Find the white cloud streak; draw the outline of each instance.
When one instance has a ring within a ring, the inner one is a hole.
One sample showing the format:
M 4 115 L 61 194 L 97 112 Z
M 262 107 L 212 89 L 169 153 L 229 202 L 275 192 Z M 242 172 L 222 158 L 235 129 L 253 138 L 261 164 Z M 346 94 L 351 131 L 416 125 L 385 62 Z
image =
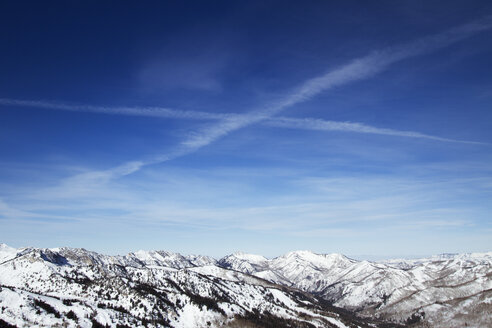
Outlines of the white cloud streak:
M 57 105 L 57 109 L 85 111 L 111 114 L 136 115 L 183 118 L 198 117 L 202 115 L 204 119 L 221 119 L 219 123 L 210 126 L 192 135 L 179 146 L 171 155 L 167 154 L 158 156 L 151 160 L 126 163 L 108 170 L 84 174 L 95 175 L 104 180 L 133 173 L 146 165 L 162 162 L 191 153 L 241 128 L 269 119 L 290 107 L 309 100 L 322 92 L 357 81 L 369 78 L 385 70 L 393 64 L 402 60 L 433 52 L 481 32 L 492 28 L 492 16 L 488 16 L 483 19 L 405 44 L 380 50 L 341 66 L 322 75 L 306 81 L 296 89 L 282 98 L 266 105 L 259 109 L 240 115 L 235 115 L 228 117 L 205 114 L 201 112 L 171 110 L 164 108 L 151 108 L 141 109 L 126 107 L 115 109 L 105 107 Z M 345 129 L 350 129 L 354 131 L 371 130 L 368 126 L 353 126 L 345 125 Z M 39 107 L 54 108 L 42 102 L 38 103 L 34 101 L 29 103 Z M 18 104 L 26 101 L 10 101 L 10 105 Z M 391 130 L 387 129 L 385 134 L 390 134 Z M 3 99 L 3 104 L 7 103 L 8 99 Z M 412 134 L 412 132 L 402 132 L 401 133 Z M 132 169 L 127 169 L 129 164 Z M 372 128 L 373 134 L 376 128 Z
M 265 123 L 270 126 L 286 128 L 301 129 L 323 131 L 336 131 L 360 133 L 384 135 L 404 137 L 429 139 L 437 141 L 446 142 L 461 143 L 482 145 L 486 145 L 486 143 L 471 141 L 466 141 L 440 137 L 413 131 L 406 131 L 384 128 L 380 128 L 364 124 L 365 123 L 333 121 L 311 118 L 302 118 L 302 119 L 282 117 L 279 117 L 274 119 L 268 120 Z
M 88 112 L 102 114 L 181 119 L 200 120 L 221 120 L 223 129 L 233 130 L 240 127 L 241 123 L 245 123 L 247 115 L 232 113 L 215 113 L 199 111 L 186 111 L 157 107 L 113 107 L 82 105 L 73 105 L 56 102 L 50 102 L 39 100 L 24 100 L 5 98 L 0 98 L 0 105 L 42 108 L 54 110 L 81 112 Z M 336 121 L 313 118 L 272 117 L 264 119 L 263 124 L 274 127 L 323 131 L 335 131 L 361 133 L 428 139 L 437 141 L 484 145 L 488 143 L 453 139 L 435 136 L 414 131 L 405 131 L 393 129 L 375 127 L 359 122 Z M 224 131 L 209 128 L 208 133 L 203 133 L 182 143 L 192 149 L 186 151 L 182 150 L 155 159 L 155 162 L 165 161 L 182 155 L 211 142 Z M 121 167 L 128 167 L 137 163 L 146 164 L 138 161 L 124 164 Z
M 268 104 L 262 108 L 248 113 L 242 116 L 227 119 L 220 123 L 212 126 L 186 140 L 183 144 L 193 151 L 205 146 L 234 131 L 255 123 L 266 120 L 292 106 L 309 100 L 320 93 L 336 87 L 360 80 L 366 79 L 386 69 L 391 65 L 399 61 L 438 50 L 483 31 L 492 28 L 492 16 L 488 16 L 483 19 L 445 31 L 445 32 L 423 38 L 410 43 L 374 52 L 315 78 L 309 79 L 291 93 L 278 101 Z
M 140 116 L 145 117 L 170 118 L 183 119 L 208 120 L 220 120 L 235 116 L 235 114 L 229 114 L 213 113 L 197 111 L 178 110 L 160 107 L 113 107 L 82 105 L 76 105 L 40 100 L 25 100 L 5 98 L 0 98 L 0 105 L 27 107 L 40 108 L 54 110 L 58 110 L 76 112 L 84 112 L 104 114 L 115 115 Z
M 116 183 L 114 180 L 91 191 L 68 189 L 64 185 L 37 191 L 23 192 L 21 200 L 10 197 L 15 206 L 8 206 L 0 197 L 0 218 L 16 220 L 19 216 L 26 219 L 48 218 L 47 212 L 56 213 L 66 213 L 65 220 L 91 219 L 95 221 L 135 222 L 139 224 L 166 223 L 206 227 L 210 229 L 225 229 L 301 231 L 329 227 L 352 228 L 353 224 L 377 224 L 397 226 L 405 225 L 418 227 L 417 222 L 435 226 L 446 226 L 443 222 L 456 222 L 448 225 L 456 226 L 460 222 L 465 224 L 473 221 L 466 218 L 475 218 L 480 211 L 473 202 L 483 190 L 477 190 L 474 182 L 457 179 L 432 180 L 401 176 L 368 176 L 360 177 L 344 176 L 333 178 L 308 177 L 299 180 L 294 177 L 286 182 L 299 193 L 294 197 L 286 195 L 253 196 L 255 189 L 247 191 L 248 183 L 227 181 L 224 175 L 202 177 L 191 176 L 187 170 L 175 172 L 171 175 L 174 181 L 162 189 L 163 181 L 167 181 L 169 172 L 156 171 L 144 177 L 145 192 L 137 191 L 141 182 Z M 227 203 L 223 200 L 239 194 L 248 195 L 264 199 L 248 204 Z M 106 211 L 118 210 L 117 216 Z M 469 201 L 471 206 L 464 206 L 463 200 Z M 264 173 L 266 178 L 271 173 Z M 15 186 L 8 190 L 16 190 Z

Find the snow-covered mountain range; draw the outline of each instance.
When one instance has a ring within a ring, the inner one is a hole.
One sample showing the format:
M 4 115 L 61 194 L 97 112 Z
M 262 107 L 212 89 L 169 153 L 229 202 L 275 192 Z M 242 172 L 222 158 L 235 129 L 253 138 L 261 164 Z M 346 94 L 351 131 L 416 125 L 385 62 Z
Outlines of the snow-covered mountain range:
M 28 248 L 15 249 L 0 243 L 0 327 L 16 326 L 21 327 L 99 327 L 107 325 L 111 327 L 348 327 L 397 327 L 401 325 L 426 327 L 492 327 L 492 253 L 448 255 L 416 260 L 393 260 L 381 262 L 356 261 L 339 254 L 321 255 L 306 251 L 291 252 L 271 260 L 259 255 L 236 253 L 218 260 L 205 256 L 189 256 L 163 251 L 140 251 L 123 256 L 107 256 L 83 249 L 61 248 L 50 249 Z
M 319 255 L 308 251 L 296 251 L 270 260 L 261 257 L 238 253 L 225 257 L 219 261 L 220 266 L 250 274 L 282 285 L 294 287 L 321 297 L 339 307 L 353 311 L 362 316 L 401 322 L 413 323 L 417 326 L 446 327 L 462 327 L 466 326 L 483 327 L 492 327 L 492 253 L 446 254 L 423 259 L 409 260 L 400 259 L 377 262 L 357 261 L 338 254 Z

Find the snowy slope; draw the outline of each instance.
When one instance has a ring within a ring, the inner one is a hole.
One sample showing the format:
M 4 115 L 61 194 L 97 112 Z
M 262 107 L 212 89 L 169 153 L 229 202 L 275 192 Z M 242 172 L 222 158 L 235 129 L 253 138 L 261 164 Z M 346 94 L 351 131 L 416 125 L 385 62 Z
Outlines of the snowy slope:
M 204 256 L 189 256 L 163 251 L 139 251 L 123 256 L 108 256 L 81 249 L 62 248 L 48 249 L 27 248 L 15 249 L 0 243 L 0 321 L 0 326 L 9 323 L 17 326 L 42 327 L 60 326 L 79 327 L 91 327 L 97 323 L 114 327 L 168 327 L 227 327 L 268 326 L 273 323 L 280 327 L 378 327 L 382 321 L 393 321 L 393 325 L 408 324 L 414 327 L 481 327 L 492 327 L 492 253 L 448 254 L 413 260 L 400 259 L 377 262 L 357 261 L 338 254 L 317 254 L 307 251 L 291 252 L 273 259 L 251 254 L 235 253 L 218 260 Z M 365 319 L 359 319 L 337 308 L 356 312 Z
M 255 260 L 249 265 L 243 256 L 238 258 L 233 254 L 219 261 L 220 265 L 240 271 L 246 272 L 273 282 L 290 286 L 321 296 L 337 306 L 357 312 L 361 315 L 382 318 L 402 323 L 419 321 L 422 326 L 429 324 L 433 327 L 461 327 L 465 324 L 478 327 L 492 327 L 492 308 L 490 295 L 492 287 L 492 253 L 444 254 L 426 259 L 410 260 L 401 259 L 378 262 L 356 261 L 339 254 L 320 255 L 307 251 L 297 251 L 269 260 L 259 262 Z
M 210 258 L 195 256 L 190 257 L 168 252 L 138 252 L 122 256 L 107 256 L 81 249 L 60 248 L 54 249 L 13 249 L 3 245 L 0 249 L 0 326 L 9 324 L 21 327 L 52 327 L 56 326 L 79 327 L 91 327 L 101 325 L 116 327 L 241 327 L 249 326 L 262 327 L 275 325 L 281 327 L 370 327 L 366 323 L 326 305 L 313 297 L 250 275 L 216 266 L 216 261 Z M 248 259 L 263 261 L 260 257 Z

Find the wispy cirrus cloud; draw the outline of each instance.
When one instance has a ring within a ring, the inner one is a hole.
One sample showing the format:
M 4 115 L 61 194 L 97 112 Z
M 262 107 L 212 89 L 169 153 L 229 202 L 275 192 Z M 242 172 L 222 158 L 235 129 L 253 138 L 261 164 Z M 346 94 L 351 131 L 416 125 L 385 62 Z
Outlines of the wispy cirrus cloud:
M 0 198 L 0 218 L 49 218 L 50 214 L 55 219 L 75 220 L 82 216 L 86 219 L 120 222 L 137 222 L 141 224 L 166 223 L 186 224 L 190 226 L 205 226 L 211 229 L 276 230 L 297 231 L 323 229 L 329 227 L 350 228 L 353 224 L 368 225 L 395 226 L 424 224 L 444 227 L 470 223 L 479 210 L 454 200 L 465 199 L 473 203 L 475 196 L 484 192 L 476 189 L 474 181 L 463 181 L 459 178 L 437 181 L 404 176 L 377 176 L 363 177 L 343 176 L 335 178 L 306 177 L 300 179 L 291 175 L 286 182 L 292 189 L 301 190 L 295 196 L 284 194 L 280 195 L 258 196 L 251 184 L 251 179 L 245 177 L 243 181 L 229 181 L 220 170 L 208 177 L 194 176 L 187 171 L 176 171 L 171 174 L 157 170 L 149 170 L 153 173 L 144 177 L 145 192 L 138 191 L 141 180 L 122 183 L 113 180 L 90 191 L 72 181 L 68 184 L 40 190 L 24 190 L 22 199 L 13 199 L 13 206 Z M 223 199 L 246 196 L 256 199 L 250 204 L 227 202 Z M 263 179 L 274 174 L 274 170 L 263 174 Z M 64 213 L 64 215 L 52 215 L 52 213 Z M 11 190 L 17 189 L 12 185 Z
M 115 233 L 115 229 L 127 229 L 117 238 L 147 240 L 149 233 L 156 233 L 160 240 L 167 239 L 170 246 L 176 239 L 190 238 L 194 231 L 200 231 L 199 235 L 222 235 L 217 239 L 222 246 L 223 235 L 231 235 L 238 231 L 271 241 L 275 238 L 289 239 L 289 247 L 302 247 L 302 243 L 324 244 L 329 239 L 333 248 L 345 238 L 366 245 L 368 236 L 384 236 L 413 245 L 414 237 L 405 240 L 405 235 L 412 231 L 420 236 L 438 230 L 447 237 L 464 229 L 475 229 L 469 240 L 473 246 L 488 243 L 476 236 L 484 231 L 473 226 L 481 216 L 487 221 L 488 205 L 486 198 L 491 192 L 491 184 L 487 175 L 470 179 L 464 179 L 470 170 L 466 167 L 456 167 L 445 176 L 434 174 L 435 168 L 422 165 L 409 173 L 406 167 L 395 173 L 373 173 L 355 174 L 351 172 L 326 174 L 322 171 L 310 172 L 295 169 L 287 172 L 282 164 L 265 170 L 246 167 L 233 168 L 193 169 L 169 166 L 167 170 L 151 167 L 125 179 L 106 179 L 96 176 L 80 176 L 67 179 L 61 184 L 56 183 L 59 175 L 53 176 L 53 185 L 43 188 L 3 182 L 0 195 L 0 220 L 5 233 L 18 230 L 31 231 L 34 235 L 43 229 L 58 231 L 65 229 L 76 230 L 78 234 L 100 233 L 103 241 L 108 233 Z M 258 185 L 267 185 L 278 179 L 282 180 L 283 190 L 264 193 Z M 59 238 L 66 238 L 56 243 L 66 244 L 73 235 L 58 234 Z M 39 175 L 39 170 L 32 168 L 30 176 Z M 299 245 L 290 244 L 293 235 Z M 136 238 L 137 229 L 143 230 Z M 436 248 L 442 243 L 435 241 Z M 125 170 L 136 169 L 129 166 Z M 28 241 L 35 237 L 29 236 Z

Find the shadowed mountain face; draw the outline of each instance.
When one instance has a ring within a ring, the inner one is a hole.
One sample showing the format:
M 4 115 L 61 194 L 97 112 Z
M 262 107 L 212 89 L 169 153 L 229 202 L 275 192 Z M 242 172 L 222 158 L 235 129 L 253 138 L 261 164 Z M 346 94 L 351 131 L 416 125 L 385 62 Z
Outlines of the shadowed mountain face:
M 89 327 L 106 324 L 113 327 L 138 326 L 159 327 L 215 327 L 219 326 L 244 327 L 388 327 L 383 321 L 392 321 L 391 327 L 402 325 L 441 327 L 490 326 L 492 299 L 491 291 L 492 253 L 443 256 L 419 260 L 397 260 L 375 263 L 353 260 L 338 254 L 320 255 L 305 251 L 292 252 L 272 260 L 256 255 L 236 253 L 217 260 L 204 256 L 189 256 L 161 251 L 141 251 L 122 256 L 107 256 L 81 249 L 60 248 L 56 249 L 40 249 L 32 248 L 14 249 L 2 244 L 0 250 L 0 325 L 31 326 L 54 326 L 59 325 Z

